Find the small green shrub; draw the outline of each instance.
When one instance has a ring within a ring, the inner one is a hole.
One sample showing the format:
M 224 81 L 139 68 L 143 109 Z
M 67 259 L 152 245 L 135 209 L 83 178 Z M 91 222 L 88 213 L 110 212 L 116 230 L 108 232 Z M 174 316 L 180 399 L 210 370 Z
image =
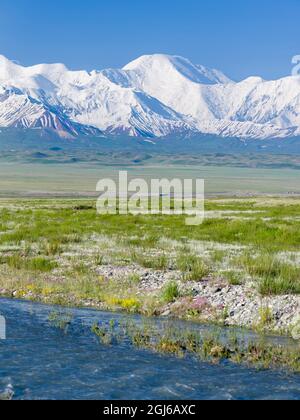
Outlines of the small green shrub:
M 243 285 L 242 284 L 243 282 L 241 277 L 241 273 L 234 271 L 228 271 L 223 273 L 224 276 L 230 285 L 235 286 Z
M 259 311 L 259 321 L 257 327 L 260 330 L 265 330 L 263 329 L 271 325 L 274 319 L 272 311 L 269 307 L 261 307 Z
M 162 292 L 162 301 L 165 303 L 171 303 L 175 301 L 180 295 L 178 284 L 174 282 L 169 282 L 171 283 L 166 284 Z
M 169 264 L 168 258 L 165 254 L 152 257 L 148 257 L 141 254 L 133 253 L 131 256 L 131 260 L 133 261 L 142 267 L 150 269 L 164 271 L 168 268 Z
M 238 265 L 246 271 L 250 276 L 258 281 L 260 293 L 264 296 L 272 295 L 293 294 L 300 294 L 300 268 L 284 262 L 279 261 L 273 254 L 264 254 L 257 257 L 253 257 L 247 254 L 237 260 Z
M 24 258 L 18 255 L 12 255 L 14 256 L 2 257 L 0 262 L 6 264 L 11 268 L 18 270 L 36 271 L 45 272 L 49 272 L 53 270 L 53 269 L 57 267 L 57 263 L 50 260 L 42 257 L 30 258 Z
M 259 280 L 258 287 L 259 291 L 262 296 L 282 295 L 289 294 L 300 294 L 300 278 L 296 279 L 286 278 L 283 277 L 275 278 L 266 277 Z
M 208 275 L 210 271 L 208 267 L 201 258 L 188 254 L 181 254 L 177 259 L 176 263 L 177 269 L 183 273 L 183 279 L 186 281 L 201 281 L 204 277 Z
M 61 245 L 59 241 L 50 241 L 52 242 L 47 242 L 43 245 L 42 252 L 43 253 L 47 256 L 54 256 L 60 254 L 62 250 Z

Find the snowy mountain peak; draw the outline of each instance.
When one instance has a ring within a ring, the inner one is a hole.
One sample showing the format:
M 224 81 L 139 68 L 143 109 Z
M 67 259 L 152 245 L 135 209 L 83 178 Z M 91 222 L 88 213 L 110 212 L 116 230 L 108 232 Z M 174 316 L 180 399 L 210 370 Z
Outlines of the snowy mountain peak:
M 195 83 L 205 84 L 218 83 L 223 83 L 223 81 L 230 82 L 230 80 L 224 75 L 216 70 L 212 70 L 205 67 L 192 64 L 188 59 L 180 56 L 173 56 L 162 54 L 156 54 L 152 55 L 146 55 L 139 58 L 126 65 L 122 70 L 135 72 L 141 74 L 145 72 L 154 74 L 163 72 L 169 76 L 174 73 Z
M 5 80 L 14 77 L 18 76 L 18 75 L 20 71 L 19 66 L 12 61 L 8 59 L 4 56 L 0 54 L 0 80 Z
M 3 55 L 0 54 L 0 66 L 2 66 L 12 63 L 8 58 Z
M 6 57 L 0 54 L 0 81 L 10 82 L 11 81 L 13 82 L 17 79 L 24 79 L 24 85 L 26 80 L 39 77 L 46 77 L 49 81 L 54 82 L 65 73 L 69 71 L 64 64 L 42 64 L 26 67 L 6 58 Z
M 108 69 L 100 71 L 70 71 L 64 64 L 42 64 L 29 67 L 25 67 L 0 55 L 0 127 L 19 127 L 51 130 L 64 137 L 74 137 L 78 135 L 126 134 L 132 136 L 155 137 L 165 136 L 176 133 L 208 133 L 225 137 L 256 138 L 286 137 L 300 135 L 300 77 L 288 77 L 273 81 L 266 81 L 259 77 L 250 77 L 240 82 L 233 82 L 220 71 L 195 64 L 183 57 L 159 54 L 141 56 L 121 69 Z

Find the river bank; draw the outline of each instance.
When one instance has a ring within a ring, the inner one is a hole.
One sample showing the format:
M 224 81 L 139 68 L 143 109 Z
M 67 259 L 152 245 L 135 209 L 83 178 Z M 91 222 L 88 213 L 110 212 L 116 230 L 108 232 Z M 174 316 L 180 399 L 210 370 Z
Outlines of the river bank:
M 243 400 L 248 399 L 299 399 L 300 375 L 293 373 L 300 371 L 298 347 L 294 341 L 283 337 L 265 336 L 234 328 L 225 328 L 162 318 L 148 319 L 135 315 L 111 313 L 88 309 L 79 309 L 59 307 L 8 299 L 0 299 L 0 311 L 7 321 L 7 339 L 0 342 L 1 349 L 0 364 L 0 399 L 135 399 L 197 400 L 206 399 Z
M 223 279 L 204 278 L 201 282 L 191 282 L 187 283 L 180 280 L 180 273 L 147 270 L 137 266 L 118 267 L 114 266 L 104 266 L 98 268 L 98 273 L 101 277 L 101 288 L 105 287 L 105 283 L 111 287 L 111 281 L 119 285 L 120 290 L 130 289 L 130 297 L 117 297 L 95 298 L 94 292 L 84 297 L 80 296 L 77 292 L 61 288 L 52 289 L 45 283 L 23 285 L 9 290 L 0 288 L 0 296 L 49 304 L 57 304 L 69 307 L 94 308 L 99 310 L 121 312 L 149 316 L 188 320 L 196 322 L 226 326 L 243 327 L 257 332 L 278 334 L 292 337 L 296 340 L 300 340 L 300 297 L 295 295 L 272 296 L 262 297 L 256 289 L 255 284 L 250 281 L 242 285 L 230 285 Z M 134 285 L 134 291 L 132 285 L 124 282 L 129 276 L 134 276 L 133 281 L 139 283 Z

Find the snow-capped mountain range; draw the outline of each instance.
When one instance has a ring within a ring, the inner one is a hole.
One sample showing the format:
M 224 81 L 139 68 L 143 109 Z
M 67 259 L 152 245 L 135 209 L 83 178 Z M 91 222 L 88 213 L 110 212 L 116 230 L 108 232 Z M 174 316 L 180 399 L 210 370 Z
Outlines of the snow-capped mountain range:
M 0 55 L 0 127 L 10 127 L 53 130 L 61 137 L 75 137 L 79 135 L 89 135 L 122 134 L 152 138 L 178 134 L 204 133 L 227 137 L 262 139 L 291 137 L 300 135 L 300 76 L 292 76 L 273 81 L 266 81 L 258 77 L 251 77 L 239 82 L 232 81 L 220 71 L 193 64 L 183 57 L 157 54 L 141 57 L 127 65 L 122 69 L 108 69 L 100 71 L 70 71 L 62 64 L 43 64 L 30 67 L 24 67 Z

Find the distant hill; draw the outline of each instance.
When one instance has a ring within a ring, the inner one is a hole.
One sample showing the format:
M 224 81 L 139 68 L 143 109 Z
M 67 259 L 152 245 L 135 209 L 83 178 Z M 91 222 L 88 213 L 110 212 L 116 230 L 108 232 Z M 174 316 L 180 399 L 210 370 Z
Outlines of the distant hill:
M 240 155 L 255 154 L 263 156 L 268 154 L 277 155 L 292 155 L 296 156 L 300 155 L 300 137 L 296 137 L 284 139 L 252 140 L 243 140 L 236 138 L 225 138 L 209 135 L 196 135 L 187 137 L 174 135 L 150 140 L 137 137 L 133 138 L 128 136 L 108 136 L 104 137 L 84 136 L 79 136 L 75 139 L 64 139 L 57 137 L 51 130 L 11 129 L 0 129 L 0 152 L 10 151 L 14 150 L 35 153 L 37 157 L 44 158 L 43 154 L 47 155 L 48 151 L 54 152 L 65 151 L 71 152 L 76 149 L 79 154 L 87 152 L 98 151 L 97 152 L 132 153 L 156 155 L 161 154 L 174 156 L 179 159 L 189 156 L 193 158 L 199 158 L 202 154 L 231 155 Z

